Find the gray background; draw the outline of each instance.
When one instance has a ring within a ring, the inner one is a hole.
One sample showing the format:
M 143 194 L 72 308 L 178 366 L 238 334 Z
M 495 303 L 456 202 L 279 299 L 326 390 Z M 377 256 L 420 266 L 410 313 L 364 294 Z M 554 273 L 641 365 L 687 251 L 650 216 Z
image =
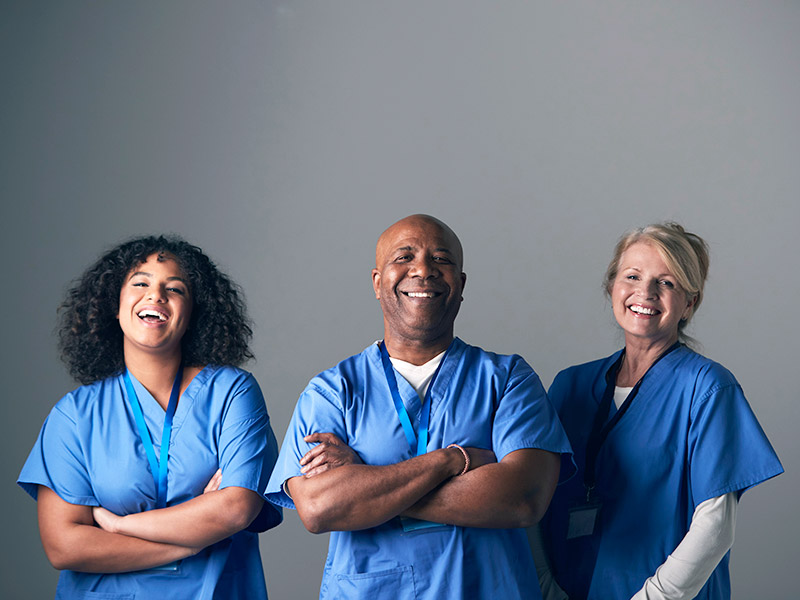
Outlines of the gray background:
M 456 333 L 473 344 L 526 356 L 548 386 L 560 368 L 612 353 L 622 342 L 599 284 L 614 243 L 623 230 L 650 222 L 675 218 L 710 241 L 713 260 L 706 298 L 690 332 L 702 341 L 706 353 L 736 373 L 788 473 L 744 495 L 731 559 L 735 598 L 795 598 L 798 476 L 798 250 L 800 158 L 800 2 L 396 2 L 108 2 L 19 0 L 0 2 L 0 169 L 2 268 L 2 549 L 0 593 L 4 598 L 51 598 L 57 576 L 44 557 L 37 534 L 35 504 L 13 483 L 46 414 L 73 385 L 55 356 L 55 309 L 66 287 L 102 250 L 133 234 L 176 231 L 202 247 L 244 287 L 256 325 L 253 370 L 265 392 L 276 433 L 281 440 L 296 398 L 311 376 L 381 337 L 381 319 L 370 285 L 374 242 L 382 228 L 413 212 L 430 212 L 450 224 L 463 240 L 469 278 Z M 260 539 L 272 599 L 316 597 L 327 539 L 304 532 L 294 512 L 287 511 L 285 524 Z

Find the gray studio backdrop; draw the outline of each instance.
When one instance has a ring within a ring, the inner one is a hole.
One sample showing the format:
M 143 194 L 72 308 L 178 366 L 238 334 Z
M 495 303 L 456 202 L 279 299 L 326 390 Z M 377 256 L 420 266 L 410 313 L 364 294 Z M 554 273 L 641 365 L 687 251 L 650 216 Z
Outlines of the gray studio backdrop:
M 370 285 L 374 241 L 384 226 L 412 212 L 429 212 L 448 222 L 462 236 L 469 279 L 456 333 L 473 344 L 526 356 L 548 386 L 560 368 L 612 353 L 621 342 L 599 284 L 613 245 L 622 230 L 649 222 L 675 218 L 710 241 L 713 262 L 706 297 L 691 333 L 702 342 L 705 352 L 735 372 L 788 472 L 743 497 L 731 565 L 736 599 L 796 598 L 798 455 L 798 238 L 800 183 L 800 37 L 800 2 L 300 2 L 179 0 L 122 2 L 0 1 L 0 167 L 2 270 L 2 548 L 0 597 L 52 598 L 57 575 L 44 558 L 38 537 L 35 504 L 13 483 L 47 412 L 73 384 L 56 358 L 54 313 L 66 286 L 102 250 L 131 234 L 178 232 L 203 248 L 244 287 L 255 326 L 255 361 L 249 364 L 264 390 L 276 435 L 282 440 L 296 398 L 311 376 L 381 337 L 381 319 Z M 260 538 L 268 588 L 272 599 L 314 598 L 317 593 L 328 538 L 307 533 L 288 510 L 284 524 Z

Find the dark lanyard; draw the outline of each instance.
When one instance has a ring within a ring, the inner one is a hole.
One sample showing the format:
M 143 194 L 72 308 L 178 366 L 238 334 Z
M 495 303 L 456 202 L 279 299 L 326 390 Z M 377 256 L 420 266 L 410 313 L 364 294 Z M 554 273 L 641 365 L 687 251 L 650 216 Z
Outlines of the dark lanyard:
M 616 385 L 616 380 L 625 355 L 624 349 L 619 357 L 607 371 L 605 376 L 606 386 L 602 399 L 595 416 L 586 449 L 586 458 L 584 474 L 584 481 L 587 503 L 596 484 L 596 463 L 601 448 L 610 433 L 627 411 L 638 392 L 645 377 L 659 361 L 674 350 L 680 347 L 680 343 L 676 342 L 658 357 L 645 373 L 637 382 L 614 416 L 606 422 L 613 398 Z
M 157 459 L 154 448 L 142 411 L 138 397 L 132 383 L 128 370 L 125 370 L 124 379 L 128 397 L 133 411 L 140 438 L 145 449 L 157 491 L 157 509 L 166 507 L 169 442 L 171 437 L 173 419 L 177 406 L 184 368 L 180 366 L 176 375 L 165 416 L 161 439 L 160 456 L 160 461 Z
M 427 451 L 428 431 L 430 418 L 431 400 L 431 392 L 439 372 L 447 356 L 447 352 L 442 358 L 430 382 L 422 405 L 419 436 L 415 435 L 407 410 L 399 393 L 394 369 L 391 363 L 385 344 L 382 340 L 380 346 L 381 355 L 385 376 L 393 398 L 394 406 L 412 452 L 416 449 L 416 456 L 424 455 Z

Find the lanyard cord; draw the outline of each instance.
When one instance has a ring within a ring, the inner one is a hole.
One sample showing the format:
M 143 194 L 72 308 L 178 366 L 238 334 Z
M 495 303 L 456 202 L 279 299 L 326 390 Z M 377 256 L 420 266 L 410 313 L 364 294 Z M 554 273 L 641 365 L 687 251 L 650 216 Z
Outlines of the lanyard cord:
M 584 484 L 586 491 L 586 499 L 588 503 L 596 484 L 596 463 L 601 448 L 610 433 L 619 422 L 627 411 L 638 392 L 645 377 L 660 360 L 679 347 L 681 343 L 677 342 L 659 356 L 637 382 L 614 416 L 606 422 L 614 394 L 617 376 L 621 367 L 625 354 L 624 349 L 619 357 L 607 371 L 605 375 L 606 387 L 600 404 L 594 418 L 591 432 L 587 442 L 584 476 Z
M 399 393 L 394 369 L 391 363 L 384 341 L 381 341 L 380 346 L 381 356 L 385 375 L 392 397 L 395 409 L 412 452 L 416 448 L 415 456 L 419 456 L 427 452 L 428 431 L 430 418 L 431 404 L 431 393 L 436 379 L 449 351 L 449 347 L 436 369 L 430 382 L 424 399 L 421 412 L 419 438 L 415 434 L 406 408 Z
M 160 461 L 157 459 L 152 441 L 144 418 L 139 400 L 127 369 L 123 374 L 129 402 L 132 408 L 140 438 L 145 449 L 149 464 L 151 473 L 156 484 L 157 500 L 156 508 L 162 508 L 166 507 L 168 460 L 169 447 L 172 429 L 172 424 L 178 401 L 183 374 L 182 364 L 178 370 L 172 389 L 164 420 L 162 432 L 160 452 Z

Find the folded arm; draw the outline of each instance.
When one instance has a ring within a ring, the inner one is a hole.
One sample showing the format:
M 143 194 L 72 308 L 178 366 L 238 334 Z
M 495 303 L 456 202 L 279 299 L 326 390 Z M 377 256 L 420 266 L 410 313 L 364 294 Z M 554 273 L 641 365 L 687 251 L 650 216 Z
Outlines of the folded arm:
M 319 433 L 306 437 L 307 442 L 320 442 L 301 459 L 303 476 L 288 480 L 289 489 L 303 523 L 312 532 L 361 529 L 380 524 L 400 514 L 430 521 L 473 527 L 521 527 L 538 522 L 548 505 L 558 480 L 559 456 L 542 450 L 525 449 L 512 452 L 497 464 L 491 450 L 466 448 L 470 458 L 470 470 L 459 477 L 466 463 L 458 448 L 439 450 L 393 465 L 375 467 L 361 464 L 356 454 L 332 433 Z
M 327 463 L 313 460 L 303 463 L 304 476 L 293 477 L 287 481 L 288 490 L 306 528 L 313 533 L 363 529 L 379 525 L 402 513 L 446 480 L 461 473 L 466 462 L 457 447 L 435 451 L 393 465 L 371 466 L 341 459 L 339 466 L 332 467 Z M 328 444 L 328 456 L 342 456 L 351 450 L 336 438 L 338 444 Z M 334 438 L 333 434 L 315 434 L 315 436 L 330 436 Z M 323 453 L 317 450 L 319 459 Z
M 497 463 L 486 464 L 459 477 L 452 478 L 403 512 L 405 516 L 468 527 L 507 528 L 531 526 L 539 521 L 548 507 L 557 483 L 560 464 L 559 455 L 539 449 L 521 449 L 510 453 Z
M 90 506 L 76 505 L 66 502 L 48 487 L 39 486 L 37 508 L 41 540 L 48 559 L 55 568 L 86 572 L 107 573 L 133 571 L 155 567 L 195 555 L 201 548 L 159 543 L 108 532 L 95 526 Z
M 108 532 L 132 536 L 153 542 L 203 548 L 232 535 L 248 527 L 258 514 L 264 501 L 260 495 L 249 489 L 232 486 L 221 490 L 214 489 L 186 502 L 174 506 L 121 516 L 116 515 L 100 507 L 94 509 L 94 518 L 101 527 Z M 218 475 L 208 484 L 211 486 Z

